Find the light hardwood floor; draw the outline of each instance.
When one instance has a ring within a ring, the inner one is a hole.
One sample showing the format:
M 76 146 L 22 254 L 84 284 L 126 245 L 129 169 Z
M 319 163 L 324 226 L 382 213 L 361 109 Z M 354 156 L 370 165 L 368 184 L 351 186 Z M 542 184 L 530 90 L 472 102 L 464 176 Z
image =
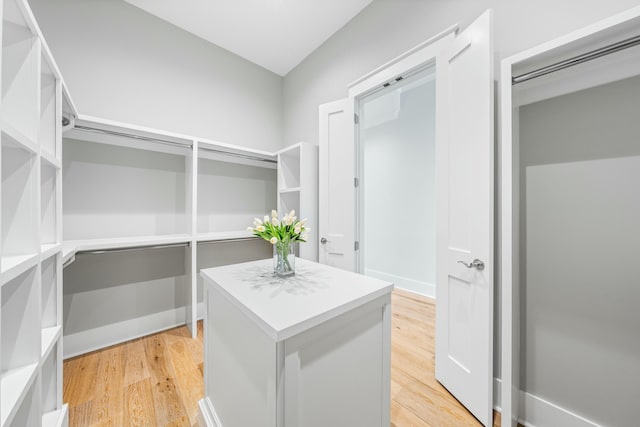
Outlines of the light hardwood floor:
M 176 328 L 64 361 L 64 401 L 69 403 L 71 427 L 98 426 L 197 426 L 197 401 L 203 396 L 203 371 L 202 322 L 198 323 L 198 340 L 191 339 L 186 327 Z M 432 300 L 402 291 L 394 291 L 392 298 L 392 343 L 391 424 L 395 427 L 412 427 L 481 426 L 434 378 L 435 305 Z M 499 415 L 493 425 L 499 426 Z

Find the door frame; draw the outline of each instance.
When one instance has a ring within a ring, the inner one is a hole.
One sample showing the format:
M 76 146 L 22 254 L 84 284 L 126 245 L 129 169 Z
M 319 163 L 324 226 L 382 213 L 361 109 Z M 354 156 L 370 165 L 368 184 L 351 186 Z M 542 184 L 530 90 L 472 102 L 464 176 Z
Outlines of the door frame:
M 395 84 L 397 77 L 411 75 L 431 67 L 435 67 L 436 93 L 443 90 L 442 86 L 444 79 L 440 78 L 443 60 L 440 56 L 453 42 L 459 29 L 458 24 L 448 28 L 360 78 L 349 84 L 347 101 L 355 113 L 359 113 L 358 107 L 361 100 L 372 93 Z M 362 207 L 362 186 L 358 185 L 355 189 L 354 230 L 354 237 L 357 242 L 362 241 L 362 225 L 360 219 L 360 214 Z M 359 128 L 354 121 L 353 130 L 354 170 L 356 179 L 361 181 L 360 147 Z M 355 254 L 355 271 L 363 274 L 364 264 L 363 260 L 364 251 L 359 249 Z M 436 140 L 442 137 L 440 129 L 436 129 Z M 436 112 L 439 108 L 437 95 L 436 97 Z

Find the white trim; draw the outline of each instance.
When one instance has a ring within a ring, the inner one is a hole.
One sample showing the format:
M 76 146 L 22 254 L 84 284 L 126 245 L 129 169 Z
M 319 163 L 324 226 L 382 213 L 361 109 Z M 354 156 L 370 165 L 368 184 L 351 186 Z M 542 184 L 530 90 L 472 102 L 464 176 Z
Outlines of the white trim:
M 562 426 L 565 427 L 599 427 L 600 425 L 568 410 L 532 394 L 524 391 L 520 391 L 519 396 L 519 414 L 520 412 L 519 422 L 526 427 Z
M 436 42 L 450 34 L 456 35 L 460 26 L 456 24 L 435 35 L 384 64 L 380 66 L 349 84 L 346 86 L 349 90 L 379 73 L 384 70 L 391 67 L 409 57 L 424 48 Z
M 390 282 L 394 284 L 396 288 L 434 299 L 436 299 L 436 288 L 435 284 L 429 282 L 417 280 L 407 277 L 387 273 L 372 269 L 365 269 L 364 273 L 366 276 L 378 278 L 382 280 Z
M 519 397 L 519 413 L 518 422 L 526 427 L 539 427 L 552 426 L 575 427 L 601 427 L 601 425 L 594 422 L 554 403 L 525 391 L 520 390 L 518 393 Z M 505 414 L 500 406 L 501 402 L 501 395 L 502 381 L 498 378 L 494 378 L 493 391 L 494 389 L 494 409 L 499 412 L 502 412 L 503 420 L 503 426 L 506 421 Z

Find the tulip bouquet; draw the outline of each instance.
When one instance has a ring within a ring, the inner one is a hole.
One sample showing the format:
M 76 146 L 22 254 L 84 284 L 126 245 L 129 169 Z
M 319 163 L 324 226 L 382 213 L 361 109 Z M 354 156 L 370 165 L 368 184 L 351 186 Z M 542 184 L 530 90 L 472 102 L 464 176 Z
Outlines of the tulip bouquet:
M 287 276 L 295 273 L 295 258 L 293 244 L 297 242 L 306 242 L 309 229 L 306 225 L 306 219 L 298 220 L 293 209 L 279 220 L 277 211 L 272 210 L 271 217 L 265 215 L 263 219 L 255 218 L 253 226 L 247 228 L 256 236 L 264 239 L 270 242 L 274 247 L 274 270 L 277 275 L 282 276 Z

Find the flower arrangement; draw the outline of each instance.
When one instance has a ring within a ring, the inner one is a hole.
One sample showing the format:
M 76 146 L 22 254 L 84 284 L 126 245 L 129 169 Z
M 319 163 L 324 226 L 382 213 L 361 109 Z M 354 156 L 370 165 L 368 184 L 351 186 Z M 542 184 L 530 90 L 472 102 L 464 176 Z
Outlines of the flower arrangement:
M 271 217 L 265 215 L 263 219 L 255 218 L 252 227 L 247 227 L 254 235 L 270 242 L 274 247 L 274 270 L 277 275 L 284 276 L 294 274 L 295 270 L 295 257 L 293 253 L 293 244 L 297 242 L 306 242 L 308 237 L 307 233 L 310 229 L 306 225 L 306 219 L 298 220 L 293 209 L 279 220 L 277 211 L 271 210 Z

